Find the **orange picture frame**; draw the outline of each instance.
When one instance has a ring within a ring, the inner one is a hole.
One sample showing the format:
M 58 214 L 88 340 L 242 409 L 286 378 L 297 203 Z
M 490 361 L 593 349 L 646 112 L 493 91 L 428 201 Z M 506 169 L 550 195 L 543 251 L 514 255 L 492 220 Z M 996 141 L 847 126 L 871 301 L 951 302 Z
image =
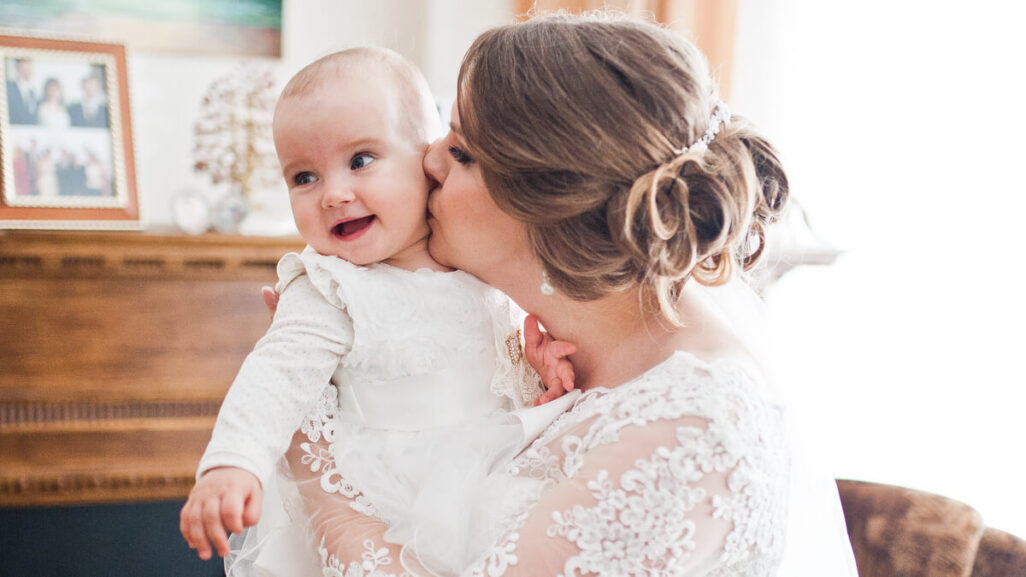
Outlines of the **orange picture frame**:
M 0 229 L 87 229 L 140 230 L 125 48 L 122 44 L 4 33 L 0 32 L 0 161 Z

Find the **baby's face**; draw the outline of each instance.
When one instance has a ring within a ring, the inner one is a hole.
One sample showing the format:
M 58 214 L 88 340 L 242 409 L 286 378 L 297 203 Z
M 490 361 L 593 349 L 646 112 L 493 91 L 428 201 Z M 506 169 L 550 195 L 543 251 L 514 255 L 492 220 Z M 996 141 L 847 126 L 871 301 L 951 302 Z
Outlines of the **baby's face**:
M 328 80 L 308 94 L 290 96 L 279 102 L 274 121 L 274 141 L 289 193 L 295 222 L 305 241 L 320 254 L 337 256 L 358 265 L 383 262 L 404 268 L 426 254 L 426 204 L 429 182 L 423 171 L 422 159 L 427 143 L 421 142 L 402 123 L 396 90 L 380 80 L 358 84 L 336 80 Z

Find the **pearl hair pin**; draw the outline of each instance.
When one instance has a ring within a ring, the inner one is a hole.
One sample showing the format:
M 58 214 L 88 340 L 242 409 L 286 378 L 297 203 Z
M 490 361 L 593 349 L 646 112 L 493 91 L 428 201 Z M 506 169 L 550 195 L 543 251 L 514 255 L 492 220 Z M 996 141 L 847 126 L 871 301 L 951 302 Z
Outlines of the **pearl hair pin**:
M 688 152 L 694 152 L 699 153 L 705 151 L 722 128 L 728 125 L 731 117 L 731 113 L 727 104 L 721 100 L 717 104 L 711 116 L 709 125 L 702 137 L 696 141 L 689 147 L 686 146 L 678 149 L 672 149 L 677 156 Z

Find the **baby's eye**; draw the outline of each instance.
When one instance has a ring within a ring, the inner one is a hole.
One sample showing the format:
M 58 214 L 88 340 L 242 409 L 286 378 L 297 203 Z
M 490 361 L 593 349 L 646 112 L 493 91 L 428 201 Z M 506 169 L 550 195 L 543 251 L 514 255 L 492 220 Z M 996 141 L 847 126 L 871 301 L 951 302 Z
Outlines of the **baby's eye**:
M 368 154 L 359 154 L 354 156 L 351 162 L 350 168 L 354 170 L 364 168 L 370 164 L 375 161 L 374 157 Z
M 463 164 L 467 164 L 473 161 L 469 154 L 462 149 L 456 146 L 449 146 L 448 150 L 450 154 L 458 163 Z
M 304 185 L 313 183 L 317 181 L 317 177 L 314 173 L 310 172 L 300 172 L 295 175 L 292 180 L 295 185 Z

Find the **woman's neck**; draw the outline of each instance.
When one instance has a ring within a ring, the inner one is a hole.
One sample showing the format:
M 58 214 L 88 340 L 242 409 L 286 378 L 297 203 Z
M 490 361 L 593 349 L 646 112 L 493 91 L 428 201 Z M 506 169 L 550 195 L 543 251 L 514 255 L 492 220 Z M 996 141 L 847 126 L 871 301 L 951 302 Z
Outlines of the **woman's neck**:
M 537 316 L 555 338 L 572 342 L 577 346 L 577 352 L 570 357 L 580 389 L 585 390 L 597 387 L 612 388 L 633 379 L 666 359 L 674 351 L 672 335 L 679 329 L 660 321 L 656 315 L 644 314 L 637 290 L 630 290 L 593 301 L 582 302 L 555 295 L 551 306 L 543 306 Z
M 542 280 L 540 271 L 535 275 L 523 275 L 525 268 L 514 264 L 505 270 L 522 273 L 505 279 L 489 279 L 485 281 L 508 294 L 524 310 L 537 316 L 544 327 L 554 338 L 574 343 L 578 351 L 570 357 L 576 375 L 576 386 L 582 390 L 598 387 L 614 387 L 639 375 L 667 358 L 673 351 L 672 338 L 668 338 L 677 328 L 658 320 L 657 315 L 645 314 L 637 290 L 629 290 L 592 301 L 575 301 L 558 292 L 552 295 L 543 295 L 540 290 Z
M 534 270 L 537 266 L 511 263 L 503 269 L 510 273 L 503 278 L 481 279 L 507 294 L 524 310 L 535 315 L 553 338 L 574 343 L 578 351 L 569 358 L 574 367 L 577 388 L 584 390 L 599 387 L 612 388 L 629 381 L 669 358 L 675 350 L 686 350 L 707 361 L 725 357 L 747 356 L 732 332 L 711 313 L 702 301 L 685 288 L 677 306 L 685 326 L 675 326 L 644 305 L 637 287 L 591 301 L 575 301 L 558 292 L 552 295 L 543 295 L 540 290 L 542 279 L 540 269 L 534 274 L 524 274 L 524 270 Z

